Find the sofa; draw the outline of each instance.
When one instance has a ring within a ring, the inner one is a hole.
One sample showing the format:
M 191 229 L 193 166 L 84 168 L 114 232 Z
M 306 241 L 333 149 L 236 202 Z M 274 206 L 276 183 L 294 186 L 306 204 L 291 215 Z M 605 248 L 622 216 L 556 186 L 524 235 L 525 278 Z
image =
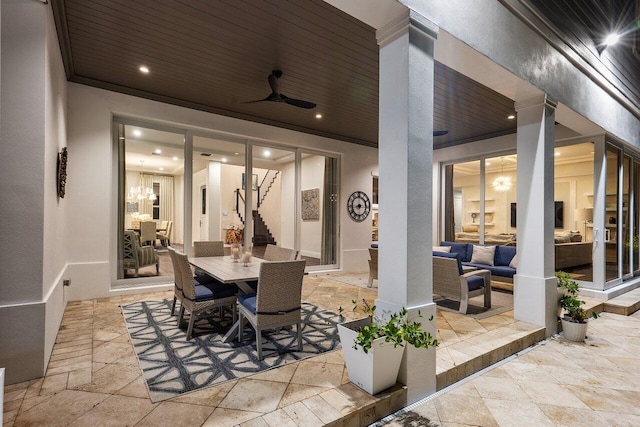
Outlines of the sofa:
M 555 251 L 555 270 L 561 270 L 589 264 L 592 262 L 592 242 L 582 242 L 583 238 L 579 230 L 566 230 L 554 233 Z M 497 245 L 516 246 L 516 234 L 503 233 L 501 234 L 485 234 L 484 245 Z M 468 227 L 463 227 L 464 232 L 456 233 L 455 239 L 455 243 L 463 243 L 478 244 L 480 235 L 476 232 L 468 232 Z
M 516 269 L 510 266 L 510 264 L 516 254 L 516 247 L 507 245 L 495 245 L 496 249 L 494 254 L 493 265 L 487 264 L 472 263 L 474 244 L 470 243 L 465 243 L 442 241 L 440 246 L 451 246 L 450 253 L 459 253 L 462 266 L 469 266 L 481 269 L 489 270 L 493 276 L 497 276 L 500 281 L 512 283 L 513 277 L 516 273 Z

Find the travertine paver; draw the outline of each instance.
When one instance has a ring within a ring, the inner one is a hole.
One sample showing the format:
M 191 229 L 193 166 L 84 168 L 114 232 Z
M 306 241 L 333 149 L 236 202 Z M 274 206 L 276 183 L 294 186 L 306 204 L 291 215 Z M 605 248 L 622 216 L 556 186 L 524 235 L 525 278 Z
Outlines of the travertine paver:
M 390 426 L 423 425 L 447 425 L 456 424 L 486 426 L 560 426 L 615 425 L 636 426 L 640 424 L 640 311 L 628 317 L 607 313 L 590 322 L 587 343 L 575 343 L 564 340 L 561 336 L 555 336 L 528 352 L 413 409 L 385 425 Z
M 45 378 L 5 386 L 4 427 L 23 425 L 87 424 L 100 425 L 116 422 L 122 425 L 157 425 L 158 420 L 174 420 L 184 416 L 190 425 L 262 425 L 275 422 L 315 425 L 318 421 L 340 425 L 356 422 L 349 410 L 370 404 L 370 398 L 349 383 L 340 351 L 324 354 L 299 363 L 264 372 L 240 381 L 233 381 L 173 398 L 155 405 L 151 402 L 125 327 L 120 305 L 134 301 L 173 298 L 170 291 L 73 302 L 68 303 Z M 513 319 L 512 311 L 479 321 L 455 312 L 438 311 L 437 321 L 438 337 L 442 344 L 437 353 L 439 373 L 453 367 L 496 345 L 518 338 L 525 328 Z M 351 301 L 365 299 L 372 303 L 377 296 L 377 290 L 336 281 L 327 275 L 305 277 L 302 294 L 303 299 L 322 308 L 335 311 L 342 305 L 346 318 L 362 317 L 362 312 L 351 312 Z M 373 420 L 386 408 L 395 410 L 401 407 L 402 396 L 394 395 L 378 408 L 369 407 L 358 421 Z M 228 396 L 242 396 L 247 381 L 262 390 L 254 394 L 257 400 L 251 402 L 248 408 Z M 626 350 L 610 356 L 610 361 L 634 369 Z M 118 404 L 124 404 L 130 410 L 117 412 Z

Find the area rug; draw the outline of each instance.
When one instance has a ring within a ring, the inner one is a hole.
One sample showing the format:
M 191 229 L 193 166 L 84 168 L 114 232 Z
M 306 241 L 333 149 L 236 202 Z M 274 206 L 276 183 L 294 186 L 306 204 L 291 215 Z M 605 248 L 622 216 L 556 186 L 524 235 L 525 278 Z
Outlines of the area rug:
M 220 340 L 232 324 L 230 312 L 223 319 L 213 318 L 199 319 L 194 326 L 193 339 L 186 341 L 186 331 L 177 327 L 177 316 L 171 316 L 171 300 L 136 302 L 122 306 L 125 322 L 147 386 L 152 402 L 162 401 L 178 395 L 243 377 L 310 357 L 339 348 L 339 338 L 337 332 L 338 315 L 307 303 L 302 304 L 303 334 L 303 351 L 297 351 L 297 340 L 296 327 L 263 334 L 263 361 L 258 360 L 254 337 L 245 335 L 245 340 L 240 344 L 236 340 L 225 344 Z M 244 331 L 253 331 L 249 325 Z
M 509 292 L 497 290 L 492 290 L 491 303 L 492 307 L 488 309 L 483 306 L 484 302 L 484 296 L 482 295 L 470 298 L 466 315 L 475 319 L 479 320 L 507 312 L 513 310 L 513 294 Z M 434 302 L 437 304 L 437 308 L 442 310 L 458 312 L 459 308 L 459 302 L 451 300 L 434 295 Z

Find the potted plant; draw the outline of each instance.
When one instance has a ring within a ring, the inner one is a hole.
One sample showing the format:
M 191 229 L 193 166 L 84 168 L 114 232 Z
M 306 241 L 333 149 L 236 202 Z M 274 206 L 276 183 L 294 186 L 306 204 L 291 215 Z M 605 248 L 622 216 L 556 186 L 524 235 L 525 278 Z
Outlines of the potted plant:
M 408 317 L 408 311 L 404 308 L 396 313 L 385 313 L 381 316 L 376 315 L 376 305 L 372 306 L 363 298 L 362 303 L 362 309 L 367 316 L 363 318 L 338 324 L 340 339 L 343 345 L 342 349 L 350 381 L 370 394 L 376 394 L 394 385 L 397 379 L 403 355 L 405 342 L 417 348 L 426 348 L 438 346 L 438 342 L 430 333 L 422 330 L 421 323 Z M 354 299 L 354 312 L 359 307 Z M 342 317 L 343 310 L 340 306 L 339 311 Z M 418 318 L 423 316 L 418 312 Z
M 586 303 L 578 298 L 579 285 L 574 281 L 568 273 L 560 271 L 555 274 L 558 279 L 558 289 L 563 291 L 559 301 L 559 305 L 564 314 L 561 318 L 563 334 L 566 339 L 573 341 L 581 342 L 585 340 L 588 325 L 587 320 L 589 313 L 582 306 Z M 594 318 L 598 317 L 597 313 L 592 311 L 590 316 Z

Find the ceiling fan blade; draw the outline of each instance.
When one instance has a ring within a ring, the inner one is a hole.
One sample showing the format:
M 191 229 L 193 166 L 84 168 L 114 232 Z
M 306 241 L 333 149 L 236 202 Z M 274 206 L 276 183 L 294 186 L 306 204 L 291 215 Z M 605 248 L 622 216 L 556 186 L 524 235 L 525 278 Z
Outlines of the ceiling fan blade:
M 280 97 L 284 100 L 285 103 L 301 108 L 310 109 L 316 108 L 316 104 L 308 101 L 300 100 L 287 97 L 285 95 L 281 94 L 280 93 Z
M 449 132 L 446 130 L 440 130 L 438 131 L 433 131 L 433 135 L 434 137 L 438 136 L 442 136 L 447 134 Z
M 273 92 L 270 95 L 263 99 L 250 101 L 245 101 L 241 103 L 255 103 L 267 101 L 279 102 L 283 102 L 282 98 L 277 93 Z

